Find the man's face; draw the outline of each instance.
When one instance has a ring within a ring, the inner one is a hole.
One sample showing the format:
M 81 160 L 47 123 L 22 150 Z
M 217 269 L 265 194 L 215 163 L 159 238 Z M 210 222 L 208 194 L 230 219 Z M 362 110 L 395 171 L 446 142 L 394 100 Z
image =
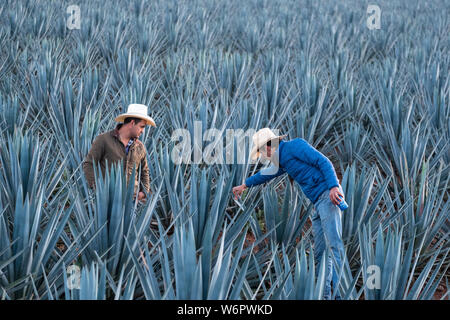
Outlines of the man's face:
M 270 159 L 271 155 L 272 157 L 273 152 L 272 147 L 265 145 L 267 146 L 265 146 L 260 149 L 261 155 L 262 157 L 266 159 Z
M 143 120 L 138 123 L 135 123 L 133 119 L 130 123 L 132 124 L 130 130 L 131 136 L 136 139 L 142 134 L 146 126 L 146 122 L 144 121 Z

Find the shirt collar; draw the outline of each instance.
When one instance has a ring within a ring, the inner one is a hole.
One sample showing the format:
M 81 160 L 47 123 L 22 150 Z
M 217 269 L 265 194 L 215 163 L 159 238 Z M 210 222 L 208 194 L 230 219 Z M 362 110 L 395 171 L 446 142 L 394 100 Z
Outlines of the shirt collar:
M 111 131 L 111 135 L 115 137 L 120 140 L 119 129 L 121 128 L 122 124 L 118 123 L 120 124 L 117 124 L 115 128 Z
M 123 124 L 119 123 L 120 124 L 117 124 L 115 128 L 111 131 L 111 135 L 116 138 L 120 141 L 120 137 L 119 130 Z M 128 146 L 129 146 L 136 140 L 132 138 L 131 138 L 129 141 Z
M 127 145 L 128 148 L 131 144 L 133 144 L 134 140 L 135 139 L 130 139 Z

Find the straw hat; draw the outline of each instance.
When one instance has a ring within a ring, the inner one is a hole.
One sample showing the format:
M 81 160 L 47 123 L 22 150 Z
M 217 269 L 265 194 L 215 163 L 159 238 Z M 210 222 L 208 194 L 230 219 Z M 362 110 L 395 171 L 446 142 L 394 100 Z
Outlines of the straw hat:
M 256 160 L 260 155 L 261 153 L 257 150 L 262 147 L 270 141 L 277 139 L 282 139 L 286 137 L 288 135 L 283 135 L 279 136 L 275 135 L 270 128 L 262 128 L 255 133 L 252 138 L 253 142 L 253 147 L 250 154 L 252 160 Z
M 140 104 L 130 104 L 126 113 L 122 114 L 121 114 L 115 118 L 116 123 L 117 122 L 124 122 L 124 118 L 132 117 L 141 119 L 145 120 L 147 124 L 156 127 L 155 121 L 150 117 L 148 115 L 148 111 L 147 113 L 148 108 L 146 105 Z

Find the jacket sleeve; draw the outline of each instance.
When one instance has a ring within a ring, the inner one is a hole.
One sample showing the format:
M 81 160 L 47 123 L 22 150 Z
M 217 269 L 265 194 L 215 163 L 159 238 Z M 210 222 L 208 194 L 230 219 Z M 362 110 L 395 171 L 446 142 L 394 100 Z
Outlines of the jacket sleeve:
M 312 146 L 304 139 L 299 139 L 295 142 L 300 144 L 294 148 L 301 151 L 300 153 L 296 152 L 295 155 L 299 160 L 304 162 L 319 169 L 323 175 L 326 181 L 327 186 L 329 190 L 335 187 L 339 187 L 339 182 L 335 171 L 333 165 L 329 159 L 324 155 Z
M 141 183 L 140 187 L 140 191 L 145 190 L 145 191 L 148 195 L 151 191 L 150 189 L 150 185 L 149 170 L 147 161 L 146 152 L 145 152 L 140 164 L 141 168 L 141 175 L 140 179 Z
M 248 177 L 245 181 L 245 186 L 250 187 L 255 186 L 269 181 L 272 179 L 277 177 L 285 173 L 284 169 L 273 164 L 272 163 L 269 167 L 261 169 L 259 172 L 252 176 Z
M 104 149 L 104 145 L 102 141 L 101 137 L 97 136 L 94 140 L 88 153 L 85 157 L 82 163 L 83 170 L 86 178 L 88 182 L 89 187 L 95 188 L 95 182 L 94 169 L 93 164 L 98 162 L 102 160 Z

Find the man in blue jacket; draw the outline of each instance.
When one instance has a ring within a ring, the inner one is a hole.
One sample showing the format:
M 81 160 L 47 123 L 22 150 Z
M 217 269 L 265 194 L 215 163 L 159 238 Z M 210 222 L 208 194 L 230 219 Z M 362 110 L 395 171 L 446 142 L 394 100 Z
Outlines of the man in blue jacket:
M 251 157 L 254 161 L 260 156 L 271 161 L 271 165 L 261 170 L 256 174 L 246 179 L 244 184 L 233 188 L 233 194 L 237 197 L 247 188 L 261 184 L 286 173 L 298 183 L 306 197 L 311 200 L 315 208 L 311 218 L 314 237 L 314 257 L 317 264 L 320 260 L 327 244 L 336 261 L 337 265 L 333 268 L 333 259 L 330 255 L 327 261 L 327 273 L 324 299 L 331 299 L 331 280 L 333 280 L 333 288 L 337 283 L 339 270 L 344 254 L 344 249 L 342 237 L 341 211 L 338 206 L 340 200 L 339 196 L 344 196 L 331 161 L 301 137 L 288 141 L 281 141 L 285 136 L 277 136 L 268 128 L 263 128 L 253 135 L 253 148 L 251 152 Z M 338 291 L 335 298 L 340 299 Z

